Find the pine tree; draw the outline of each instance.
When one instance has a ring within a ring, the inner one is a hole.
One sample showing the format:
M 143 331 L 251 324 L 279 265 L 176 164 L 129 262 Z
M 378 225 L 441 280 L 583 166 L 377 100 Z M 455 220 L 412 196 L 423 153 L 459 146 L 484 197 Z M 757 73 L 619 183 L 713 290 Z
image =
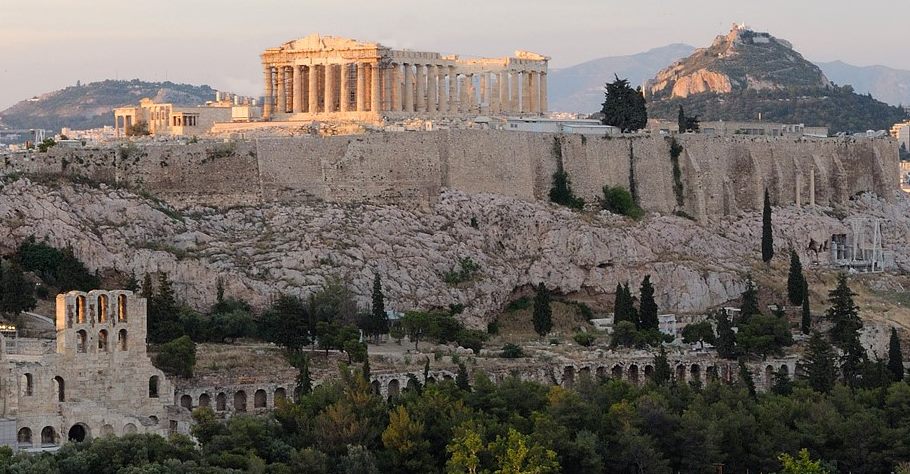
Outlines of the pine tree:
M 687 122 L 683 107 L 682 105 L 679 105 L 678 114 L 678 133 L 685 133 L 687 129 Z
M 141 289 L 140 296 L 150 302 L 154 296 L 154 291 L 151 274 L 146 273 L 144 277 Z
M 807 293 L 803 296 L 801 316 L 801 332 L 808 335 L 811 330 L 811 317 L 809 301 L 809 297 Z
M 747 323 L 752 316 L 761 314 L 758 303 L 757 289 L 753 281 L 750 276 L 747 276 L 747 286 L 745 290 L 742 294 L 742 302 L 740 308 L 740 319 L 737 324 L 741 326 Z
M 783 366 L 774 373 L 771 391 L 776 394 L 784 396 L 787 396 L 791 394 L 793 388 L 791 378 Z
M 549 333 L 552 328 L 552 324 L 550 302 L 550 294 L 542 281 L 538 286 L 534 300 L 533 319 L 534 331 L 542 337 Z
M 829 292 L 829 300 L 831 307 L 826 311 L 826 316 L 833 324 L 830 334 L 833 344 L 841 349 L 840 368 L 841 372 L 847 384 L 853 387 L 857 386 L 860 382 L 862 370 L 867 360 L 867 356 L 859 338 L 859 332 L 863 325 L 858 313 L 858 309 L 853 300 L 854 293 L 848 287 L 846 273 L 838 276 L 837 287 Z
M 464 363 L 459 362 L 458 366 L 458 370 L 456 375 L 455 382 L 456 386 L 463 391 L 470 392 L 471 388 L 468 373 L 464 364 Z
M 791 248 L 790 253 L 790 266 L 787 283 L 788 298 L 791 304 L 795 305 L 802 303 L 807 287 L 807 283 L 804 276 L 799 256 L 795 250 Z
M 837 378 L 837 369 L 835 363 L 835 355 L 832 347 L 819 332 L 815 331 L 811 337 L 803 360 L 798 367 L 798 371 L 801 377 L 805 379 L 810 387 L 818 392 L 827 393 L 833 388 Z
M 773 239 L 772 221 L 771 206 L 769 194 L 767 189 L 764 190 L 764 196 L 762 230 L 762 238 L 761 242 L 762 254 L 762 260 L 766 263 L 772 259 L 774 254 Z
M 140 288 L 139 282 L 134 274 L 131 274 L 124 285 L 124 289 L 134 292 L 138 291 Z
M 659 329 L 658 308 L 654 299 L 654 288 L 650 280 L 650 275 L 646 275 L 643 280 L 640 289 L 640 301 L 638 327 L 639 330 Z
M 726 359 L 731 359 L 735 358 L 736 352 L 736 348 L 735 344 L 736 338 L 735 332 L 733 331 L 732 324 L 725 310 L 722 310 L 716 314 L 717 324 L 717 336 L 715 346 L 719 356 Z
M 892 327 L 889 343 L 888 360 L 887 368 L 892 377 L 892 380 L 897 381 L 903 380 L 905 373 L 903 362 L 903 357 L 900 342 L 896 328 Z
M 654 368 L 651 377 L 653 382 L 658 385 L 665 385 L 672 379 L 672 373 L 664 347 L 661 344 L 659 353 L 654 358 L 653 364 Z
M 617 127 L 623 132 L 635 131 L 644 128 L 647 123 L 647 111 L 646 102 L 641 88 L 633 89 L 630 85 L 628 80 L 619 78 L 615 75 L 614 82 L 605 84 L 605 100 L 602 106 L 603 124 Z

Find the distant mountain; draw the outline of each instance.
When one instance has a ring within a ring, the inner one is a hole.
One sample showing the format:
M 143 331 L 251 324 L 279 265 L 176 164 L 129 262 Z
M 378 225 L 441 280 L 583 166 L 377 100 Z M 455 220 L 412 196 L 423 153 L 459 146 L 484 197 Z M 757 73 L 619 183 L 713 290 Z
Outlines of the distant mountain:
M 786 41 L 765 33 L 735 25 L 728 34 L 717 37 L 711 46 L 697 50 L 689 56 L 660 71 L 644 87 L 650 117 L 676 120 L 679 106 L 683 106 L 688 115 L 697 115 L 703 120 L 750 121 L 761 116 L 764 120 L 787 123 L 803 123 L 810 126 L 827 126 L 833 132 L 888 128 L 895 122 L 906 118 L 906 113 L 902 109 L 888 105 L 869 96 L 856 94 L 851 86 L 835 87 L 818 66 L 808 61 Z
M 890 68 L 885 66 L 855 66 L 839 61 L 816 63 L 830 80 L 840 85 L 851 85 L 857 93 L 864 94 L 869 93 L 877 99 L 892 105 L 910 105 L 910 71 Z
M 199 105 L 215 99 L 215 90 L 206 85 L 199 86 L 166 82 L 146 82 L 135 79 L 131 81 L 109 80 L 81 85 L 73 86 L 19 102 L 0 113 L 0 128 L 40 128 L 58 131 L 63 127 L 78 129 L 96 128 L 105 125 L 113 125 L 112 108 L 139 104 L 140 99 L 148 97 L 157 102 L 162 102 L 185 106 Z
M 628 78 L 633 85 L 640 85 L 653 76 L 661 69 L 675 61 L 692 53 L 695 48 L 684 44 L 672 44 L 670 45 L 631 55 L 599 58 L 566 68 L 553 70 L 549 74 L 548 82 L 549 102 L 549 109 L 555 111 L 592 113 L 600 110 L 604 97 L 603 89 L 606 82 L 613 80 L 615 74 L 622 78 Z

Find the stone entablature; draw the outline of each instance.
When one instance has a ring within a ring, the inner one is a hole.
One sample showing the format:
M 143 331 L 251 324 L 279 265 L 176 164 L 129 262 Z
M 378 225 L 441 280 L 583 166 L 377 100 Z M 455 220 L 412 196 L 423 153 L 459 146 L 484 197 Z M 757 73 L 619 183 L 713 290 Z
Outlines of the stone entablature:
M 94 290 L 89 292 L 72 291 L 57 297 L 56 322 L 56 351 L 41 355 L 8 353 L 5 349 L 0 352 L 0 385 L 3 395 L 2 418 L 16 425 L 12 436 L 0 436 L 0 443 L 19 449 L 53 449 L 68 439 L 79 440 L 108 434 L 119 435 L 138 432 L 165 434 L 176 431 L 187 432 L 187 418 L 180 415 L 171 404 L 174 388 L 163 373 L 152 365 L 146 350 L 146 300 L 124 290 Z
M 430 52 L 391 49 L 380 44 L 316 34 L 268 49 L 261 56 L 264 72 L 265 99 L 262 117 L 267 120 L 341 120 L 378 121 L 382 118 L 433 117 L 457 115 L 518 114 L 539 115 L 547 111 L 547 85 L 548 57 L 525 51 L 516 51 L 515 56 L 491 59 L 483 58 L 467 58 Z

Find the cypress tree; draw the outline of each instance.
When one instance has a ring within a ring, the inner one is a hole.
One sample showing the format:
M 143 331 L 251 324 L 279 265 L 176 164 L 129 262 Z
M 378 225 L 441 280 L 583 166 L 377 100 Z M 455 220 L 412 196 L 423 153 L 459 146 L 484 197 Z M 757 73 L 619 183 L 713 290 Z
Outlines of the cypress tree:
M 635 299 L 632 295 L 628 282 L 624 284 L 623 288 L 625 303 L 624 307 L 626 312 L 625 320 L 632 322 L 637 325 L 639 320 L 638 316 L 638 312 L 635 307 Z
M 552 328 L 552 324 L 550 302 L 550 294 L 542 281 L 538 286 L 534 301 L 533 322 L 534 330 L 542 337 L 549 333 Z
M 790 253 L 790 266 L 787 283 L 788 300 L 794 305 L 802 303 L 804 295 L 807 289 L 807 283 L 803 274 L 801 263 L 797 252 L 791 248 Z
M 742 302 L 740 308 L 740 320 L 738 323 L 739 326 L 746 324 L 752 316 L 761 314 L 759 308 L 756 287 L 750 275 L 747 278 L 747 286 L 742 295 Z
M 458 362 L 458 370 L 456 375 L 455 382 L 456 386 L 463 391 L 470 392 L 471 388 L 467 371 L 464 363 Z
M 837 369 L 835 363 L 835 356 L 832 347 L 819 332 L 815 331 L 812 334 L 803 360 L 798 367 L 799 375 L 805 379 L 810 387 L 818 392 L 827 393 L 833 388 L 837 378 Z
M 782 367 L 774 373 L 773 379 L 773 383 L 771 390 L 773 393 L 784 396 L 789 396 L 792 392 L 792 382 L 788 373 Z
M 312 391 L 312 381 L 309 370 L 309 356 L 302 353 L 298 361 L 298 375 L 296 381 L 296 391 L 299 396 L 310 394 Z
M 659 329 L 658 308 L 654 299 L 654 288 L 650 280 L 650 275 L 646 275 L 643 280 L 640 289 L 640 300 L 638 329 Z
M 892 377 L 892 380 L 897 381 L 903 380 L 905 373 L 902 351 L 899 338 L 897 333 L 896 328 L 892 327 L 889 343 L 888 360 L 887 368 Z
M 389 323 L 384 304 L 384 296 L 382 288 L 381 278 L 378 273 L 374 275 L 372 292 L 371 319 L 370 328 L 373 333 L 374 338 L 378 341 L 380 335 L 387 333 L 389 330 Z
M 614 301 L 614 325 L 616 325 L 620 322 L 626 320 L 628 314 L 627 309 L 627 302 L 622 284 L 618 283 L 616 289 L 616 293 Z
M 151 275 L 147 272 L 144 277 L 141 289 L 140 296 L 150 302 L 154 295 L 152 279 Z
M 722 310 L 716 314 L 717 324 L 717 336 L 715 346 L 719 356 L 726 359 L 731 359 L 735 358 L 736 350 L 735 343 L 736 339 L 731 322 L 725 310 Z
M 362 374 L 364 379 L 368 384 L 371 380 L 371 369 L 369 361 L 369 357 L 367 356 L 364 360 L 362 367 Z
M 762 229 L 762 238 L 761 242 L 762 254 L 762 260 L 766 263 L 770 261 L 773 257 L 774 250 L 773 245 L 773 237 L 770 196 L 766 188 L 764 194 Z
M 424 384 L 426 384 L 428 379 L 429 379 L 430 367 L 430 362 L 429 357 L 426 357 L 423 374 L 423 378 Z
M 659 353 L 655 355 L 653 363 L 654 369 L 651 376 L 653 382 L 658 385 L 665 385 L 672 379 L 672 373 L 664 347 L 661 344 Z
M 746 387 L 751 397 L 756 397 L 756 389 L 754 381 L 751 370 L 747 367 L 743 359 L 738 359 L 739 372 L 739 376 L 740 380 Z
M 807 293 L 803 296 L 801 316 L 801 330 L 803 334 L 809 334 L 811 329 L 811 317 L 809 301 L 809 297 Z
M 687 129 L 687 122 L 683 107 L 682 105 L 679 105 L 678 114 L 678 133 L 685 133 Z

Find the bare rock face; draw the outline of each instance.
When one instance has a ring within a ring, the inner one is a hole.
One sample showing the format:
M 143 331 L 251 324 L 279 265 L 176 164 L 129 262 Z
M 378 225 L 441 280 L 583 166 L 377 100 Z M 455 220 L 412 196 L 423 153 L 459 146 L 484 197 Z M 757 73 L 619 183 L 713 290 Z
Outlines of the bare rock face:
M 320 288 L 329 278 L 347 279 L 367 307 L 374 273 L 382 275 L 388 307 L 399 311 L 464 304 L 466 321 L 479 326 L 507 304 L 514 291 L 542 282 L 557 293 L 588 296 L 593 303 L 611 301 L 616 284 L 628 282 L 635 288 L 644 276 L 650 274 L 657 290 L 657 301 L 662 311 L 696 313 L 738 297 L 744 287 L 743 277 L 760 254 L 760 213 L 720 219 L 703 226 L 675 216 L 650 216 L 638 223 L 607 213 L 575 213 L 554 205 L 486 194 L 471 195 L 445 190 L 432 210 L 416 211 L 375 204 L 345 205 L 318 203 L 221 209 L 192 207 L 181 214 L 159 202 L 145 199 L 121 189 L 67 184 L 42 185 L 21 178 L 0 188 L 0 251 L 7 253 L 31 234 L 58 247 L 68 246 L 92 269 L 112 269 L 140 276 L 147 272 L 168 272 L 180 297 L 200 308 L 213 303 L 217 278 L 224 278 L 227 294 L 245 299 L 262 308 L 277 293 L 306 295 Z M 780 251 L 815 234 L 820 242 L 845 225 L 822 210 L 785 208 L 775 211 L 775 241 Z M 910 235 L 910 209 L 905 198 L 892 205 L 872 198 L 857 203 L 857 212 L 877 212 L 897 221 L 887 232 L 895 237 Z M 443 278 L 466 257 L 479 264 L 479 271 L 467 281 L 448 285 Z M 897 261 L 904 266 L 910 264 L 906 250 L 895 248 Z

